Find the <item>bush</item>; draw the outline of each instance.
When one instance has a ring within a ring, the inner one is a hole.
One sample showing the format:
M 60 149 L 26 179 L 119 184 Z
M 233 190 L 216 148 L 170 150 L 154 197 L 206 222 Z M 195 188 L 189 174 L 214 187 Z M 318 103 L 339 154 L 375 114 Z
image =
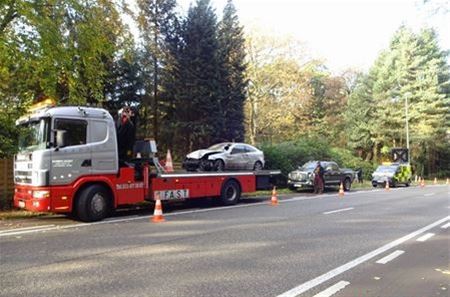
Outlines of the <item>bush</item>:
M 371 162 L 365 161 L 358 157 L 353 155 L 349 150 L 341 148 L 331 148 L 331 159 L 335 161 L 342 167 L 349 168 L 354 170 L 359 168 L 362 169 L 363 179 L 367 180 L 371 180 L 373 171 L 376 169 L 377 165 L 373 165 Z
M 266 165 L 264 166 L 268 169 L 278 169 L 282 171 L 282 176 L 280 180 L 280 185 L 286 185 L 287 181 L 287 177 L 289 173 L 310 160 L 332 160 L 337 162 L 339 166 L 353 169 L 362 168 L 364 177 L 366 179 L 370 179 L 374 168 L 372 164 L 363 160 L 360 158 L 353 155 L 349 150 L 338 148 L 332 148 L 325 141 L 313 138 L 303 138 L 295 141 L 284 142 L 277 144 L 266 144 L 261 146 L 265 156 Z

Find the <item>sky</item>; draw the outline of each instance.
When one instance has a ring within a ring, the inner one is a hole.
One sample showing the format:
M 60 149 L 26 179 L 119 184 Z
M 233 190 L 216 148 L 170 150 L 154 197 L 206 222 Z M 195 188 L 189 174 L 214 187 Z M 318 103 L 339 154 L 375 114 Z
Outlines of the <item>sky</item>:
M 386 49 L 394 32 L 403 24 L 417 30 L 424 27 L 434 27 L 439 35 L 441 48 L 446 50 L 450 49 L 450 11 L 446 16 L 442 14 L 431 15 L 422 4 L 423 0 L 233 0 L 240 21 L 244 28 L 255 28 L 279 36 L 285 35 L 293 37 L 306 45 L 309 56 L 323 60 L 332 72 L 338 72 L 351 68 L 367 71 L 382 49 Z M 212 5 L 220 17 L 227 0 L 211 0 Z M 176 0 L 183 11 L 187 11 L 192 0 Z M 450 0 L 432 0 L 438 2 L 443 2 L 450 6 Z

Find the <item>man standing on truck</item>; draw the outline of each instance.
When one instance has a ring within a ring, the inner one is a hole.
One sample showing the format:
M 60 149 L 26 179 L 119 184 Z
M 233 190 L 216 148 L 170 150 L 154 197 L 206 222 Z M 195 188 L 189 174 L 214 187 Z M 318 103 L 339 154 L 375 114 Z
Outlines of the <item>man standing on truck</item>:
M 322 194 L 324 190 L 324 169 L 321 165 L 320 161 L 319 161 L 314 171 L 315 176 L 314 177 L 314 193 L 317 194 Z
M 127 106 L 122 109 L 122 111 L 119 115 L 118 127 L 117 128 L 118 151 L 119 161 L 124 161 L 128 160 L 131 156 L 133 147 L 135 141 L 135 137 L 136 131 L 135 124 L 133 121 L 134 114 L 130 107 Z

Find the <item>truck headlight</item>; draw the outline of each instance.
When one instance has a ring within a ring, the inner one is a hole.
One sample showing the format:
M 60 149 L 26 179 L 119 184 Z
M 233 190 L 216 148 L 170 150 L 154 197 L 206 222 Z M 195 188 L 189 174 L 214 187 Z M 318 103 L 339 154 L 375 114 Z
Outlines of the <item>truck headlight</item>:
M 35 190 L 37 191 L 33 191 L 33 198 L 38 199 L 42 199 L 51 197 L 50 196 L 50 191 L 48 190 Z

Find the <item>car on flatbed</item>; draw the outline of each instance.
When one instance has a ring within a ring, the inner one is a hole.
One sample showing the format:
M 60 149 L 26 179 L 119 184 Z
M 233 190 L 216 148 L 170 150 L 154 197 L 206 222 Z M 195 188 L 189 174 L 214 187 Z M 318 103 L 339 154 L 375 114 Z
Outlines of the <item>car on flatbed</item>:
M 325 171 L 324 176 L 325 187 L 333 187 L 338 186 L 342 183 L 345 191 L 349 191 L 355 176 L 355 172 L 353 170 L 344 168 L 339 168 L 336 162 L 330 161 L 320 161 L 321 164 Z M 289 173 L 288 178 L 288 185 L 291 190 L 306 189 L 312 189 L 314 186 L 314 171 L 319 161 L 309 161 L 302 166 L 295 170 Z
M 202 149 L 189 153 L 183 163 L 182 167 L 188 171 L 212 171 L 245 170 L 249 170 L 258 171 L 263 169 L 265 162 L 263 152 L 255 147 L 248 144 L 242 143 L 225 142 L 223 143 L 215 144 L 206 149 Z

